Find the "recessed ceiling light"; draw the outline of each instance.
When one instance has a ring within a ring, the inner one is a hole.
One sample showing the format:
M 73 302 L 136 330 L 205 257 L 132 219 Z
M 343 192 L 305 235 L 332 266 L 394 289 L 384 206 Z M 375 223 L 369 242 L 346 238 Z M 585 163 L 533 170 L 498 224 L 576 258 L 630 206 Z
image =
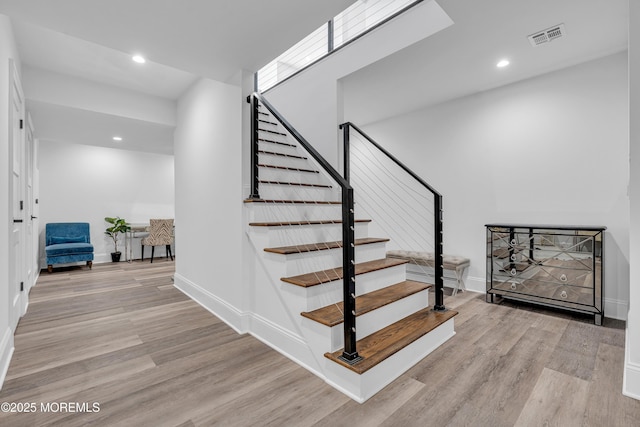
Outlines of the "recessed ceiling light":
M 143 56 L 139 55 L 134 55 L 132 58 L 132 59 L 134 62 L 142 64 L 146 62 L 145 58 Z
M 502 68 L 507 66 L 511 63 L 506 59 L 501 59 L 496 65 L 498 68 Z
M 119 142 L 122 141 L 122 137 L 116 136 L 115 135 L 112 139 L 115 141 Z

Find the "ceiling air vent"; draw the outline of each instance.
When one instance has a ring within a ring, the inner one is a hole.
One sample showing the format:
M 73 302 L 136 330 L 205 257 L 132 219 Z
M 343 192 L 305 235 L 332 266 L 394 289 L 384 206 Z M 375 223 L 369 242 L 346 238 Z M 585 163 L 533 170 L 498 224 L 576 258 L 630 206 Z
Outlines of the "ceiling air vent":
M 564 24 L 560 24 L 541 31 L 540 31 L 528 36 L 528 38 L 532 46 L 536 47 L 537 46 L 547 43 L 564 36 L 565 32 Z

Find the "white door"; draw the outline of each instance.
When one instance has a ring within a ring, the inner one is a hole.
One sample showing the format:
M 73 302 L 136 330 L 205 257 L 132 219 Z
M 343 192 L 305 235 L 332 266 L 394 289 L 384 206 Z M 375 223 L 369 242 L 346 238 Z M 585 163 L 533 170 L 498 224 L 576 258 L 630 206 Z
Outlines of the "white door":
M 35 283 L 37 267 L 35 260 L 34 253 L 37 247 L 34 243 L 34 235 L 37 235 L 37 219 L 34 213 L 34 131 L 30 115 L 27 111 L 24 129 L 25 145 L 25 167 L 23 172 L 25 177 L 24 182 L 25 186 L 24 193 L 25 198 L 24 207 L 25 231 L 24 242 L 25 279 L 23 304 L 27 305 L 29 292 L 31 288 Z M 26 312 L 26 305 L 23 311 Z
M 24 100 L 20 83 L 14 63 L 11 60 L 10 65 L 10 132 L 9 139 L 11 166 L 11 173 L 10 196 L 12 215 L 10 242 L 10 270 L 9 275 L 10 320 L 10 326 L 14 331 L 26 307 L 24 292 L 25 273 L 24 264 L 24 236 L 25 220 L 24 197 L 24 165 L 23 112 Z
M 32 157 L 31 166 L 32 164 L 31 174 L 33 193 L 29 203 L 31 203 L 32 211 L 31 217 L 32 221 L 32 249 L 31 256 L 34 275 L 34 281 L 33 286 L 40 270 L 40 241 L 39 232 L 40 228 L 39 223 L 39 165 L 38 157 L 39 149 L 39 142 L 34 139 L 32 146 Z

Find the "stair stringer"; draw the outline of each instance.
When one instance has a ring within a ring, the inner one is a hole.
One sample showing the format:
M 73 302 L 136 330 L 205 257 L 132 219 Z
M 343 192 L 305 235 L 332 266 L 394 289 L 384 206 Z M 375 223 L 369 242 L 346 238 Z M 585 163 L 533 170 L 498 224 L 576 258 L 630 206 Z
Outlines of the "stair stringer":
M 267 345 L 321 378 L 326 379 L 323 365 L 322 354 L 315 351 L 314 347 L 309 345 L 308 341 L 299 324 L 299 314 L 291 310 L 291 305 L 281 288 L 285 284 L 279 280 L 278 267 L 265 260 L 263 248 L 257 247 L 251 238 L 251 233 L 248 234 L 256 263 L 255 273 L 253 279 L 253 288 L 249 293 L 251 299 L 249 306 L 251 313 L 248 328 L 249 333 Z

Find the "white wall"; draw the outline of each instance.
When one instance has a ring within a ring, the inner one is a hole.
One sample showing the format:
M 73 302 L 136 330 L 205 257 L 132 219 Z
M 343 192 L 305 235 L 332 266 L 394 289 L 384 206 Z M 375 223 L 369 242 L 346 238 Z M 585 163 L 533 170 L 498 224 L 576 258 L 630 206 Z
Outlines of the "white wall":
M 175 281 L 177 287 L 236 328 L 244 329 L 238 324 L 243 308 L 244 281 L 242 243 L 245 239 L 244 229 L 242 177 L 242 106 L 244 101 L 240 87 L 201 78 L 178 101 L 178 123 L 175 134 L 176 232 L 177 253 Z
M 485 289 L 485 223 L 512 223 L 598 225 L 606 226 L 605 308 L 607 317 L 625 318 L 629 299 L 629 207 L 627 188 L 629 170 L 628 157 L 627 54 L 625 52 L 573 67 L 366 126 L 364 130 L 443 194 L 445 252 L 471 257 L 468 286 L 480 291 Z
M 9 192 L 9 179 L 10 161 L 8 140 L 9 130 L 9 59 L 13 59 L 19 69 L 20 63 L 9 18 L 0 14 L 0 163 L 0 219 L 0 267 L 0 389 L 6 374 L 13 349 L 13 332 L 10 328 L 9 317 L 10 310 L 9 291 L 9 227 L 11 223 Z
M 113 242 L 103 233 L 108 224 L 103 221 L 106 216 L 119 216 L 132 223 L 148 223 L 150 218 L 174 218 L 174 161 L 173 156 L 99 147 L 77 144 L 42 141 L 39 146 L 40 197 L 39 201 L 40 217 L 41 266 L 46 266 L 44 259 L 44 229 L 47 222 L 90 222 L 91 240 L 94 246 L 95 262 L 111 262 L 109 253 L 113 251 Z M 134 241 L 134 257 L 140 258 L 140 239 Z M 164 247 L 156 250 L 157 255 L 164 256 Z M 124 251 L 124 237 L 122 240 L 119 250 Z
M 640 120 L 630 120 L 630 184 L 629 191 L 631 204 L 630 245 L 630 302 L 627 322 L 626 341 L 625 368 L 623 391 L 626 395 L 640 399 Z M 640 44 L 640 3 L 636 1 L 630 1 L 629 66 L 630 116 L 636 118 L 640 113 Z
M 267 91 L 264 95 L 302 135 L 336 168 L 340 159 L 338 147 L 338 126 L 342 121 L 342 97 L 339 79 L 443 29 L 452 24 L 451 20 L 436 2 L 425 1 L 412 9 L 348 45 L 292 78 Z

